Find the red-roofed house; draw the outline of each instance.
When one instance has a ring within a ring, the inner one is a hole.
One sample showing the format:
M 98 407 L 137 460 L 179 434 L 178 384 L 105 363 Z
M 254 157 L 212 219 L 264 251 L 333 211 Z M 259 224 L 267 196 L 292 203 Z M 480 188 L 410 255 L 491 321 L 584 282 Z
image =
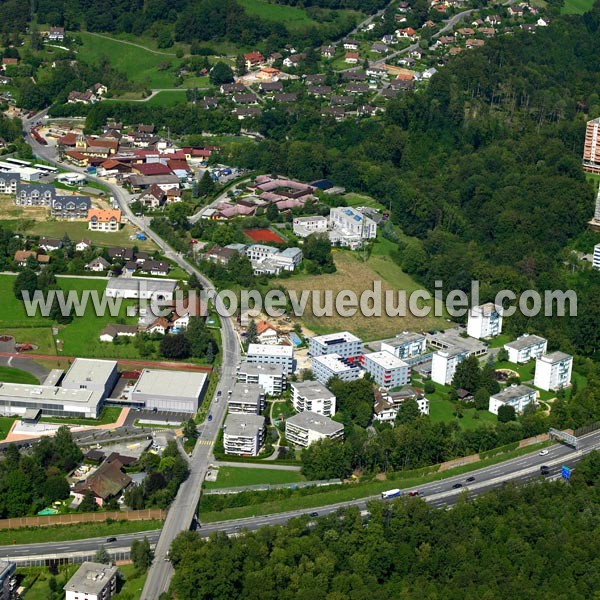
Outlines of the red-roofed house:
M 261 53 L 257 51 L 253 51 L 253 52 L 245 54 L 244 57 L 246 64 L 246 68 L 249 70 L 254 67 L 259 65 L 265 61 L 265 57 Z
M 346 52 L 345 55 L 345 62 L 349 64 L 357 64 L 360 60 L 360 56 L 358 52 Z
M 145 206 L 154 209 L 160 207 L 164 203 L 165 199 L 165 193 L 157 184 L 152 184 L 147 190 L 138 196 L 137 200 Z

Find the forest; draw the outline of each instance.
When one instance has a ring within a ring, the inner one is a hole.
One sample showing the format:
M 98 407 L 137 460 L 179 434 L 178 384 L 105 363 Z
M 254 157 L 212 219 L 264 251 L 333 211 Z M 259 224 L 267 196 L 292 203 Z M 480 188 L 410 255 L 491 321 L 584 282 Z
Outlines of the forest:
M 308 527 L 308 517 L 296 519 L 284 527 L 266 527 L 234 538 L 218 532 L 205 541 L 193 532 L 181 534 L 173 543 L 170 554 L 176 572 L 171 586 L 178 598 L 189 600 L 238 598 L 267 600 L 284 598 L 342 600 L 347 598 L 385 600 L 392 598 L 466 600 L 562 598 L 594 598 L 600 585 L 600 558 L 597 532 L 600 527 L 600 455 L 596 451 L 576 465 L 570 482 L 539 482 L 518 489 L 508 485 L 474 499 L 463 496 L 452 510 L 434 509 L 418 498 L 399 499 L 390 503 L 372 502 L 368 507 L 371 516 L 366 521 L 355 508 L 315 519 L 314 527 Z

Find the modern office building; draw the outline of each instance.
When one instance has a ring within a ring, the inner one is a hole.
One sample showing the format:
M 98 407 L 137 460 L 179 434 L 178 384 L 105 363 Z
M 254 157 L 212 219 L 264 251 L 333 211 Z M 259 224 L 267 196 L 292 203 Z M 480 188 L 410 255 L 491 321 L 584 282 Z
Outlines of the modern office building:
M 284 345 L 249 344 L 246 359 L 247 363 L 262 364 L 267 364 L 280 365 L 286 375 L 293 373 L 294 353 L 293 347 Z
M 109 396 L 113 390 L 119 378 L 117 367 L 117 361 L 109 360 L 102 360 L 83 358 L 76 358 L 65 375 L 61 383 L 61 387 L 66 389 L 75 390 L 80 389 L 94 391 L 101 394 L 102 400 Z
M 294 409 L 298 412 L 310 411 L 328 417 L 334 416 L 336 410 L 336 396 L 331 392 L 319 381 L 303 381 L 291 383 L 292 398 L 291 399 Z
M 588 121 L 586 125 L 586 130 L 584 143 L 583 162 L 583 170 L 592 173 L 600 174 L 600 117 L 595 119 Z
M 525 363 L 533 358 L 537 358 L 543 355 L 547 349 L 547 341 L 546 339 L 536 335 L 524 334 L 515 340 L 504 345 L 504 349 L 508 351 L 508 358 L 510 362 L 517 363 Z
M 63 588 L 66 593 L 66 600 L 109 600 L 117 593 L 117 576 L 118 570 L 116 566 L 86 561 L 80 567 Z
M 484 338 L 494 337 L 500 334 L 502 330 L 502 315 L 503 311 L 502 307 L 490 302 L 485 304 L 471 308 L 468 313 L 467 334 L 472 337 L 479 339 Z
M 223 429 L 223 442 L 225 454 L 248 456 L 256 456 L 258 453 L 264 441 L 264 431 L 265 417 L 254 414 L 229 414 L 226 419 Z
M 536 363 L 534 381 L 534 386 L 547 391 L 557 391 L 571 385 L 571 380 L 573 361 L 573 356 L 558 351 L 544 355 L 536 359 Z
M 380 351 L 386 351 L 401 359 L 413 358 L 426 352 L 426 336 L 419 333 L 405 331 L 394 338 L 382 341 Z
M 281 365 L 263 364 L 258 364 L 243 362 L 237 368 L 236 380 L 240 383 L 257 384 L 261 386 L 266 394 L 274 396 L 280 395 L 286 389 L 287 383 L 286 373 Z
M 344 381 L 352 381 L 358 379 L 363 376 L 363 371 L 361 370 L 357 361 L 350 361 L 335 354 L 312 357 L 312 370 L 317 380 L 326 386 L 331 378 L 336 377 Z
M 431 376 L 432 381 L 443 385 L 447 385 L 451 384 L 457 365 L 470 355 L 469 350 L 459 347 L 452 347 L 445 350 L 439 350 L 433 353 L 432 359 Z
M 143 369 L 138 379 L 133 386 L 130 397 L 133 404 L 143 406 L 148 409 L 156 409 L 162 411 L 173 411 L 194 414 L 198 409 L 205 391 L 207 380 L 207 375 L 203 373 L 184 371 L 175 371 L 155 369 Z
M 260 385 L 251 383 L 235 383 L 228 398 L 228 410 L 230 414 L 259 414 L 264 408 L 265 404 L 264 393 L 263 389 Z
M 516 413 L 521 413 L 528 404 L 535 403 L 536 397 L 536 391 L 533 389 L 524 385 L 511 385 L 502 390 L 498 393 L 490 396 L 489 403 L 489 413 L 498 414 L 498 409 L 505 404 L 514 407 Z
M 314 337 L 309 340 L 309 355 L 313 357 L 323 355 L 336 354 L 343 358 L 354 358 L 359 357 L 362 353 L 363 343 L 361 339 L 347 331 Z
M 335 439 L 343 439 L 344 429 L 343 425 L 325 416 L 309 411 L 305 411 L 288 418 L 285 423 L 285 429 L 286 439 L 294 445 L 306 448 L 314 442 L 324 438 Z
M 372 377 L 375 383 L 380 386 L 388 389 L 409 384 L 411 371 L 408 364 L 394 355 L 386 351 L 380 351 L 364 355 L 364 368 Z

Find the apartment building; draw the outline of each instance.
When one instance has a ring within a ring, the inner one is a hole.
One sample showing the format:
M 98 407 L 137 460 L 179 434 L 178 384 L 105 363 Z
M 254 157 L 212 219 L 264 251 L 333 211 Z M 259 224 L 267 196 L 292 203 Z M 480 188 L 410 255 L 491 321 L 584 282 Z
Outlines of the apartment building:
M 600 269 L 600 244 L 596 244 L 594 247 L 592 261 L 592 267 L 596 269 Z M 600 200 L 600 187 L 599 189 L 598 197 Z M 599 214 L 597 218 L 600 218 Z
M 293 230 L 294 234 L 301 238 L 305 238 L 314 233 L 326 233 L 328 228 L 328 221 L 326 217 L 322 216 L 306 216 L 304 217 L 297 217 L 293 219 Z
M 380 351 L 386 351 L 400 359 L 406 359 L 418 356 L 426 352 L 426 336 L 423 334 L 405 331 L 391 339 L 382 341 Z
M 85 561 L 63 588 L 66 593 L 66 600 L 109 600 L 117 593 L 117 567 L 100 563 Z
M 0 172 L 0 194 L 16 194 L 18 185 L 20 181 L 19 173 L 9 172 Z
M 406 385 L 410 382 L 410 368 L 408 364 L 394 355 L 386 351 L 375 352 L 364 356 L 364 368 L 372 377 L 376 384 L 387 389 L 396 387 Z
M 264 441 L 264 431 L 265 417 L 254 414 L 229 414 L 226 419 L 223 429 L 223 442 L 225 454 L 247 456 L 256 456 L 260 450 Z
M 266 364 L 257 364 L 242 362 L 237 369 L 236 380 L 242 384 L 257 384 L 261 386 L 265 393 L 274 396 L 280 395 L 287 388 L 287 377 L 282 365 Z
M 536 397 L 536 391 L 528 386 L 515 384 L 507 387 L 496 394 L 490 396 L 489 403 L 489 412 L 497 415 L 500 407 L 504 405 L 512 406 L 516 413 L 521 413 L 528 404 L 535 403 Z
M 504 349 L 508 352 L 509 361 L 515 363 L 525 363 L 533 358 L 537 358 L 545 354 L 547 347 L 547 341 L 546 339 L 536 335 L 524 334 L 515 340 L 504 345 Z
M 303 381 L 291 383 L 292 398 L 291 399 L 294 409 L 298 412 L 310 411 L 328 417 L 334 416 L 336 409 L 336 396 L 329 390 L 320 381 Z
M 536 363 L 534 381 L 534 386 L 547 391 L 557 391 L 570 385 L 571 381 L 573 361 L 573 357 L 563 352 L 557 351 L 537 358 Z
M 247 352 L 246 362 L 253 364 L 265 364 L 280 365 L 286 376 L 294 371 L 294 351 L 292 346 L 267 344 L 249 344 Z
M 235 383 L 228 398 L 228 410 L 230 414 L 259 414 L 264 409 L 265 401 L 263 388 L 257 384 L 249 384 Z
M 470 352 L 468 349 L 460 347 L 451 347 L 444 350 L 439 350 L 433 353 L 432 359 L 431 376 L 432 381 L 443 385 L 447 385 L 451 384 L 457 365 L 469 356 Z
M 305 411 L 292 416 L 285 421 L 285 434 L 288 441 L 297 446 L 306 448 L 314 442 L 325 438 L 334 439 L 343 439 L 344 429 L 343 424 L 337 422 L 325 416 L 309 411 Z
M 583 169 L 588 172 L 600 174 L 600 117 L 595 119 L 588 121 L 586 125 L 586 130 L 584 143 L 583 162 Z
M 252 262 L 265 260 L 279 254 L 279 249 L 274 247 L 260 244 L 255 244 L 248 246 L 245 250 L 246 255 Z
M 331 378 L 336 377 L 343 381 L 351 381 L 361 378 L 363 373 L 357 362 L 353 362 L 343 358 L 336 354 L 330 354 L 314 357 L 312 359 L 312 370 L 317 380 L 326 385 Z
M 309 355 L 313 357 L 332 354 L 336 354 L 343 358 L 355 358 L 362 355 L 363 343 L 361 339 L 347 331 L 314 337 L 309 340 Z
M 337 207 L 331 209 L 329 217 L 330 228 L 329 236 L 332 243 L 353 248 L 359 247 L 364 240 L 375 239 L 377 231 L 377 225 L 375 221 L 361 212 L 357 209 L 349 207 Z
M 121 219 L 121 211 L 117 209 L 90 209 L 87 216 L 89 229 L 95 231 L 115 232 L 119 230 Z
M 500 334 L 502 330 L 502 307 L 490 302 L 482 305 L 476 306 L 470 309 L 468 314 L 467 333 L 470 336 L 478 339 L 485 338 L 494 337 Z

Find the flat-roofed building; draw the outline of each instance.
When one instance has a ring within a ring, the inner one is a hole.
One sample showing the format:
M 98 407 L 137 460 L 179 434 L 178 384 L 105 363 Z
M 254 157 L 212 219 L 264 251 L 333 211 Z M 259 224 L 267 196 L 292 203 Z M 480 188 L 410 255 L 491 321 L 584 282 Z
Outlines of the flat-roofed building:
M 451 384 L 457 365 L 465 359 L 471 354 L 469 350 L 461 347 L 451 347 L 447 349 L 434 352 L 432 357 L 431 376 L 432 381 L 443 385 L 447 385 Z
M 309 341 L 309 354 L 313 357 L 324 355 L 336 354 L 343 358 L 354 358 L 360 356 L 362 353 L 363 344 L 362 340 L 353 334 L 347 331 L 342 332 L 312 337 Z
M 286 439 L 295 445 L 306 448 L 314 442 L 325 438 L 334 439 L 343 439 L 344 429 L 343 424 L 337 422 L 325 416 L 309 411 L 305 411 L 288 418 L 285 423 L 285 427 Z
M 317 380 L 326 385 L 332 377 L 336 377 L 343 381 L 352 381 L 361 378 L 363 373 L 356 361 L 350 361 L 341 357 L 336 354 L 330 354 L 326 355 L 318 356 L 312 358 L 312 370 Z
M 255 364 L 246 362 L 242 362 L 237 369 L 236 380 L 240 383 L 257 384 L 261 386 L 266 394 L 274 396 L 280 395 L 286 389 L 287 383 L 287 377 L 282 365 L 262 364 Z
M 258 453 L 264 441 L 264 429 L 265 419 L 263 416 L 252 414 L 229 414 L 226 419 L 223 429 L 223 442 L 225 454 L 248 456 L 256 456 Z
M 538 357 L 536 361 L 534 381 L 534 386 L 547 391 L 557 391 L 569 386 L 571 383 L 573 360 L 573 356 L 559 351 Z
M 328 221 L 326 217 L 322 216 L 304 216 L 294 218 L 293 223 L 293 233 L 299 237 L 305 238 L 314 233 L 327 233 Z
M 490 396 L 489 403 L 489 413 L 497 414 L 500 407 L 504 405 L 512 406 L 516 413 L 521 413 L 525 407 L 532 403 L 535 403 L 536 397 L 536 391 L 528 386 L 515 384 L 507 387 L 496 394 Z
M 386 351 L 375 352 L 364 356 L 364 366 L 366 370 L 372 377 L 375 383 L 385 388 L 391 388 L 406 385 L 410 382 L 410 366 L 405 362 L 394 355 Z
M 145 278 L 123 277 L 118 277 L 109 279 L 106 288 L 106 296 L 111 297 L 129 299 L 154 299 L 158 301 L 172 301 L 177 287 L 177 281 L 173 280 Z
M 513 341 L 505 344 L 504 348 L 508 353 L 508 358 L 510 362 L 517 363 L 525 363 L 533 358 L 537 358 L 545 354 L 547 347 L 547 341 L 546 339 L 536 335 L 524 334 Z
M 294 351 L 292 346 L 267 344 L 254 344 L 250 343 L 248 347 L 246 359 L 248 363 L 261 364 L 267 364 L 280 365 L 286 375 L 293 372 Z
M 471 308 L 468 313 L 467 331 L 468 335 L 477 339 L 493 337 L 499 335 L 502 331 L 502 315 L 503 311 L 502 307 L 491 302 L 490 302 Z
M 131 392 L 131 401 L 137 405 L 142 404 L 148 409 L 156 409 L 162 411 L 170 411 L 183 412 L 192 414 L 197 412 L 206 388 L 207 377 L 205 373 L 182 371 L 173 371 L 157 369 L 143 369 Z
M 110 395 L 114 388 L 119 378 L 117 367 L 117 361 L 82 358 L 76 358 L 70 367 L 62 380 L 61 387 L 67 389 L 81 389 L 93 391 L 100 393 L 103 399 Z
M 116 566 L 108 565 L 94 562 L 86 561 L 79 568 L 63 588 L 66 593 L 66 600 L 110 600 L 117 591 L 117 576 L 118 570 Z
M 336 409 L 336 396 L 319 381 L 302 381 L 291 383 L 292 397 L 292 405 L 297 412 L 310 411 L 328 417 L 334 416 Z
M 264 408 L 265 404 L 263 388 L 260 385 L 251 383 L 235 383 L 228 398 L 228 410 L 230 414 L 259 414 Z
M 406 331 L 391 339 L 385 340 L 381 342 L 380 350 L 389 352 L 400 359 L 406 359 L 418 356 L 426 352 L 426 336 L 423 334 Z

